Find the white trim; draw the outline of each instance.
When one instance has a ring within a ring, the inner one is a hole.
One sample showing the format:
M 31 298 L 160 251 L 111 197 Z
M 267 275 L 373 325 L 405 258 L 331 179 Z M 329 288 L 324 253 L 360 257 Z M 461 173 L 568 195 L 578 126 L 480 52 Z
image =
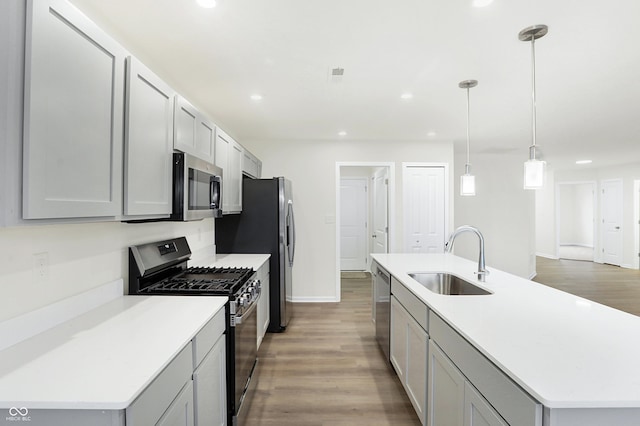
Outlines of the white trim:
M 308 297 L 292 298 L 291 302 L 296 303 L 335 303 L 340 302 L 340 298 L 335 298 L 319 296 L 317 297 Z
M 99 286 L 84 292 L 10 319 L 0 323 L 0 351 L 81 315 L 123 295 L 124 291 L 123 278 L 115 281 Z
M 395 162 L 345 162 L 337 161 L 335 164 L 335 201 L 336 205 L 335 216 L 335 243 L 336 245 L 335 250 L 336 254 L 335 261 L 335 282 L 336 294 L 335 299 L 327 300 L 327 298 L 318 298 L 318 300 L 311 298 L 305 298 L 299 302 L 340 302 L 341 296 L 340 257 L 340 189 L 341 167 L 388 167 L 389 171 L 389 183 L 388 206 L 395 206 Z M 388 211 L 388 252 L 394 252 L 395 246 L 395 208 L 389 208 Z
M 553 255 L 544 253 L 536 252 L 536 256 L 545 258 L 553 260 L 559 260 L 559 258 L 557 255 Z
M 634 180 L 634 243 L 634 269 L 640 269 L 640 180 Z

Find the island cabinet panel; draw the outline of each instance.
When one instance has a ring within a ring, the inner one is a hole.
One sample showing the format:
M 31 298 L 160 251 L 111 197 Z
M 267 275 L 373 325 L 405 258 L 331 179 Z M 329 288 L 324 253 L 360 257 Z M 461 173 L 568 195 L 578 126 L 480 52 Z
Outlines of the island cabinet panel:
M 92 22 L 67 2 L 55 0 L 29 0 L 27 5 L 25 68 L 23 172 L 23 219 L 100 217 L 115 217 L 122 212 L 122 171 L 124 72 L 125 50 Z
M 172 210 L 172 164 L 173 142 L 173 106 L 175 94 L 171 88 L 135 58 L 127 57 L 126 113 L 125 130 L 125 181 L 124 212 L 125 216 L 168 217 Z
M 464 405 L 464 426 L 509 426 L 469 382 L 465 382 Z
M 427 358 L 428 336 L 426 331 L 414 318 L 411 314 L 396 297 L 391 295 L 390 360 L 421 422 L 425 424 L 427 397 Z
M 551 409 L 544 407 L 544 426 L 614 426 L 637 426 L 640 422 L 640 409 L 636 407 L 624 408 L 581 408 L 571 409 L 567 408 L 555 409 Z
M 427 426 L 463 426 L 464 414 L 464 406 L 465 378 L 435 343 L 431 340 L 429 343 L 429 359 L 428 388 L 429 396 L 427 420 Z
M 488 402 L 507 423 L 512 425 L 533 426 L 542 426 L 542 405 L 533 398 L 507 376 L 437 315 L 430 311 L 429 318 L 429 335 L 445 355 Z M 433 354 L 430 354 L 430 363 L 433 359 Z M 430 385 L 430 393 L 435 391 Z

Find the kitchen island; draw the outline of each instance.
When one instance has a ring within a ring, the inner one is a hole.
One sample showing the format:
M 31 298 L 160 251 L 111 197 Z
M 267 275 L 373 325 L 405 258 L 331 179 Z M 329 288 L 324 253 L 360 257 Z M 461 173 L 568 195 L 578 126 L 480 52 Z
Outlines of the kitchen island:
M 489 395 L 501 395 L 492 388 L 496 384 L 483 372 L 474 371 L 474 367 L 487 361 L 487 368 L 494 368 L 533 400 L 531 424 L 550 426 L 561 425 L 640 425 L 640 345 L 640 318 L 515 276 L 492 268 L 484 283 L 478 281 L 474 274 L 478 264 L 450 254 L 372 254 L 374 260 L 392 275 L 392 294 L 394 284 L 407 290 L 427 307 L 428 319 L 425 331 L 436 350 L 462 348 L 460 352 L 448 357 L 461 362 L 462 376 L 482 394 L 485 387 Z M 407 275 L 416 272 L 449 272 L 488 290 L 492 294 L 467 296 L 435 294 Z M 499 412 L 500 398 L 488 401 Z M 430 376 L 427 397 L 431 402 L 432 380 Z M 433 338 L 442 335 L 444 344 Z M 471 379 L 479 374 L 477 386 Z M 428 373 L 435 370 L 430 361 Z

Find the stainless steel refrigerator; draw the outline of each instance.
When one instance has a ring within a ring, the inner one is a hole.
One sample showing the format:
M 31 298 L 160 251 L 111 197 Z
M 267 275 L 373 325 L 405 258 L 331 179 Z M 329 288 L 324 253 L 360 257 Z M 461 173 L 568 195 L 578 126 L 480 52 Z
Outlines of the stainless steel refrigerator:
M 295 250 L 295 229 L 291 181 L 281 177 L 270 179 L 243 179 L 242 200 L 242 213 L 224 216 L 215 220 L 216 253 L 256 253 L 270 254 L 270 319 L 269 332 L 280 332 L 285 330 L 291 316 L 292 272 Z

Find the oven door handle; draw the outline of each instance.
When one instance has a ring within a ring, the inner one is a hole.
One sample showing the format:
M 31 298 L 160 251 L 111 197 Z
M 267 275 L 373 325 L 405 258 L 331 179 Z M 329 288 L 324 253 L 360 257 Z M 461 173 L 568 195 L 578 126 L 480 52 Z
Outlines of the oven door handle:
M 235 326 L 240 325 L 243 323 L 244 319 L 250 316 L 256 308 L 257 304 L 257 301 L 254 301 L 249 307 L 249 309 L 240 316 L 236 315 L 235 320 Z

